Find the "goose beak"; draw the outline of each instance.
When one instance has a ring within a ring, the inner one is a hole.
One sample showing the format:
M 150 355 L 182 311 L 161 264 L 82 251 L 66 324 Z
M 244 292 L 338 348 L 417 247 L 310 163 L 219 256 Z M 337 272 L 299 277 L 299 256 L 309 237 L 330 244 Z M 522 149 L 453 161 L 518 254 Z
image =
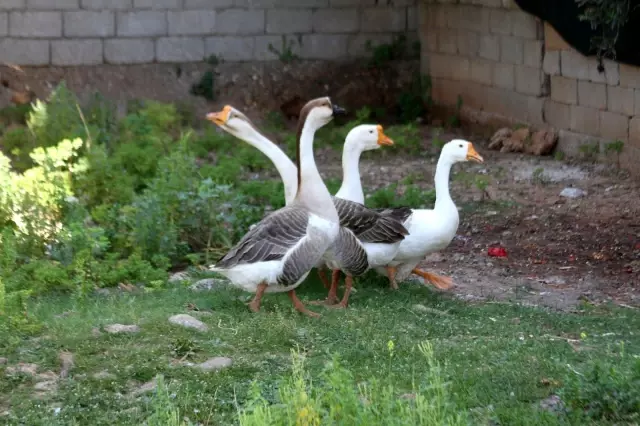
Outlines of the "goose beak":
M 332 105 L 333 116 L 341 115 L 345 115 L 346 114 L 346 110 L 343 108 L 335 104 Z
M 467 151 L 466 159 L 469 160 L 477 162 L 482 163 L 484 162 L 483 158 L 477 152 L 474 147 L 472 143 L 469 143 Z
M 381 146 L 387 146 L 394 145 L 394 144 L 393 140 L 386 135 L 385 135 L 383 131 L 383 127 L 380 125 L 377 126 L 378 135 L 377 144 Z
M 206 115 L 206 119 L 216 124 L 217 125 L 221 126 L 225 125 L 229 117 L 231 110 L 231 106 L 227 105 L 221 110 L 222 111 L 209 113 Z

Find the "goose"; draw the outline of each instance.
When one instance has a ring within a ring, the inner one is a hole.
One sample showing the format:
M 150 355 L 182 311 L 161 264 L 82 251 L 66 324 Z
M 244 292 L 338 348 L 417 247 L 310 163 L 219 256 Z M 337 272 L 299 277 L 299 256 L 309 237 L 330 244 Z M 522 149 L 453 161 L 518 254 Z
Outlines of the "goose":
M 309 101 L 302 109 L 297 132 L 297 189 L 294 197 L 288 205 L 266 216 L 209 269 L 228 278 L 232 284 L 250 292 L 255 292 L 255 296 L 248 306 L 254 312 L 259 312 L 262 297 L 265 292 L 287 292 L 296 310 L 312 317 L 320 315 L 307 309 L 295 294 L 295 289 L 300 285 L 340 233 L 339 218 L 330 194 L 319 173 L 314 160 L 313 145 L 315 132 L 332 120 L 335 115 L 344 113 L 343 109 L 331 102 L 330 98 L 324 97 Z M 217 123 L 225 123 L 227 116 L 208 113 L 207 118 Z
M 410 222 L 405 222 L 406 227 L 410 232 L 400 244 L 393 261 L 388 264 L 386 268 L 374 268 L 379 274 L 387 275 L 393 289 L 398 289 L 397 281 L 403 281 L 412 273 L 421 276 L 425 283 L 430 282 L 439 289 L 449 289 L 453 284 L 453 280 L 449 277 L 429 272 L 416 268 L 419 263 L 427 255 L 443 249 L 448 246 L 456 234 L 459 223 L 459 217 L 458 210 L 449 193 L 449 184 L 450 170 L 455 163 L 469 161 L 484 162 L 483 158 L 477 152 L 471 142 L 460 139 L 454 139 L 443 146 L 436 168 L 435 181 L 436 199 L 434 209 L 413 209 Z
M 412 212 L 409 208 L 390 209 L 380 212 L 367 208 L 361 203 L 355 202 L 337 197 L 331 197 L 338 212 L 341 227 L 339 235 L 334 245 L 316 265 L 322 278 L 327 279 L 321 274 L 326 263 L 333 268 L 332 281 L 328 298 L 321 303 L 336 307 L 346 307 L 352 286 L 352 278 L 362 274 L 370 268 L 391 261 L 401 241 L 407 233 L 406 229 L 402 224 Z M 285 202 L 289 204 L 292 190 L 297 184 L 297 167 L 279 147 L 261 134 L 246 116 L 227 104 L 220 112 L 210 114 L 212 121 L 226 131 L 262 151 L 275 165 L 282 179 L 285 189 Z M 353 129 L 347 137 L 345 145 L 348 153 L 392 143 L 392 140 L 385 135 L 381 126 L 363 125 Z M 346 289 L 342 300 L 337 305 L 337 287 L 340 269 L 346 274 Z M 351 186 L 351 176 L 346 176 L 347 187 Z

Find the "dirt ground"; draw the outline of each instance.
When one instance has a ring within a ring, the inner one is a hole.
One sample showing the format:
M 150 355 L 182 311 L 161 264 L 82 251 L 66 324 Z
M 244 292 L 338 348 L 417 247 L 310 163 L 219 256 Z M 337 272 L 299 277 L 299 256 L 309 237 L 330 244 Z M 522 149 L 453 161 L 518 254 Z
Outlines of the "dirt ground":
M 569 310 L 582 301 L 598 302 L 609 301 L 635 307 L 640 306 L 640 183 L 609 165 L 570 164 L 552 159 L 516 154 L 504 154 L 487 150 L 487 136 L 469 136 L 469 131 L 440 135 L 442 141 L 458 136 L 474 141 L 485 160 L 483 165 L 465 164 L 454 167 L 451 184 L 454 201 L 462 208 L 459 233 L 446 251 L 430 257 L 422 266 L 453 276 L 456 285 L 453 290 L 459 297 L 469 300 L 510 300 Z M 380 102 L 385 102 L 385 96 L 406 83 L 381 73 L 375 82 L 368 77 L 371 69 L 357 68 L 357 79 L 338 66 L 329 73 L 323 64 L 311 63 L 294 67 L 278 64 L 255 66 L 229 64 L 219 69 L 221 97 L 212 103 L 188 94 L 189 88 L 207 68 L 205 64 L 179 66 L 155 64 L 131 67 L 106 66 L 100 67 L 14 69 L 0 66 L 0 76 L 10 87 L 0 88 L 0 106 L 8 103 L 11 93 L 29 88 L 42 98 L 62 79 L 77 93 L 99 92 L 116 100 L 143 98 L 190 103 L 198 115 L 227 102 L 252 111 L 252 119 L 271 102 L 270 109 L 297 94 L 339 93 L 341 98 L 367 103 L 376 99 L 367 99 L 366 94 L 374 94 Z M 399 180 L 410 174 L 416 176 L 415 183 L 426 190 L 432 188 L 437 157 L 430 138 L 431 129 L 424 127 L 424 147 L 431 155 L 408 157 L 377 152 L 364 154 L 361 164 L 364 188 L 374 189 Z M 341 177 L 340 154 L 319 151 L 319 165 L 325 177 Z M 560 191 L 571 186 L 585 190 L 587 195 L 574 199 L 560 197 Z M 479 174 L 491 179 L 482 203 L 482 192 L 472 181 Z M 503 246 L 507 252 L 507 258 L 489 257 L 487 251 L 490 246 Z M 400 74 L 406 82 L 416 64 L 410 62 Z M 373 90 L 372 83 L 377 89 L 382 82 L 386 88 Z M 475 208 L 463 208 L 471 203 Z M 402 147 L 393 147 L 395 153 Z

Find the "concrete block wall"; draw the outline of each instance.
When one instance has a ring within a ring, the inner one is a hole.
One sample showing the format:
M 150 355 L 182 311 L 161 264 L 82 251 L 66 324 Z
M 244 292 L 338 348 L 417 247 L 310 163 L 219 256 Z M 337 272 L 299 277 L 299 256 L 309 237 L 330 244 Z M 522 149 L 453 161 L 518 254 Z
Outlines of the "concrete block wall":
M 395 34 L 408 34 L 410 39 L 417 39 L 417 0 L 0 0 L 0 62 L 28 66 L 74 66 L 81 65 L 200 61 L 213 53 L 227 61 L 257 61 L 277 59 L 277 55 L 270 51 L 269 44 L 281 51 L 283 40 L 303 59 L 338 59 L 362 57 L 366 54 L 365 43 L 370 39 L 373 43 L 390 42 Z
M 621 139 L 625 144 L 622 164 L 635 169 L 640 161 L 640 68 L 609 61 L 604 61 L 604 72 L 599 72 L 597 59 L 585 57 L 570 47 L 551 26 L 524 12 L 511 0 L 420 0 L 419 9 L 420 16 L 419 33 L 422 48 L 421 57 L 422 72 L 430 74 L 433 82 L 432 95 L 435 101 L 447 105 L 454 105 L 460 94 L 466 111 L 481 112 L 485 118 L 497 117 L 541 127 L 553 127 L 559 131 L 559 148 L 568 155 L 576 155 L 583 144 L 604 144 Z

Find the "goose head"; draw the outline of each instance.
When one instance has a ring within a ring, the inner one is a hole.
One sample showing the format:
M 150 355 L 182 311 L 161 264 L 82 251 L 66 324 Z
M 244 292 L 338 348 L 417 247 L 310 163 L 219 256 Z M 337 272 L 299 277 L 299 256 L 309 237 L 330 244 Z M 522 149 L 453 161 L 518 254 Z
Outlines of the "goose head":
M 471 161 L 482 163 L 485 160 L 477 152 L 471 142 L 460 139 L 454 139 L 444 145 L 441 152 L 441 158 L 445 159 L 452 163 Z
M 249 136 L 257 131 L 253 124 L 243 113 L 229 105 L 225 105 L 221 111 L 208 113 L 206 117 L 208 121 L 211 121 L 229 133 L 243 140 L 247 140 Z
M 380 125 L 362 124 L 364 125 L 359 125 L 350 130 L 345 139 L 345 144 L 347 144 L 362 152 L 363 151 L 375 150 L 383 146 L 393 145 L 394 141 L 385 134 L 382 126 Z
M 315 129 L 318 129 L 331 121 L 335 116 L 344 114 L 347 112 L 341 107 L 332 103 L 329 97 L 320 97 L 307 102 L 300 112 L 299 123 L 306 123 Z

